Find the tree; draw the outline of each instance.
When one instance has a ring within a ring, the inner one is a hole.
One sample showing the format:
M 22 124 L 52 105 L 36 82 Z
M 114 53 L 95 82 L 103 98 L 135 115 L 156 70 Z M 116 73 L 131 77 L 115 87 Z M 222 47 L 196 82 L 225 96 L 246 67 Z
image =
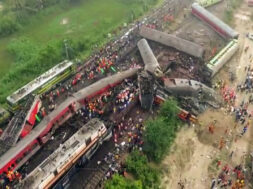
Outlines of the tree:
M 134 181 L 128 180 L 125 178 L 117 174 L 115 174 L 112 178 L 112 179 L 107 181 L 105 184 L 105 189 L 141 189 L 143 188 L 142 185 L 141 181 Z
M 178 130 L 179 125 L 179 121 L 177 116 L 178 110 L 177 106 L 175 101 L 169 100 L 165 102 L 164 103 L 160 109 L 160 111 L 159 115 L 156 119 L 147 121 L 146 124 L 146 130 L 144 134 L 144 151 L 148 156 L 150 158 L 156 162 L 160 162 L 169 150 L 171 145 L 173 142 L 176 135 L 176 131 Z
M 179 110 L 177 106 L 177 102 L 174 100 L 166 100 L 162 105 L 160 109 L 160 114 L 158 115 L 162 116 L 170 121 L 177 121 L 178 119 L 177 120 L 177 115 L 179 112 Z
M 148 163 L 148 160 L 145 154 L 143 154 L 138 151 L 134 151 L 127 157 L 126 162 L 127 171 L 131 172 L 135 177 L 137 179 L 141 180 L 143 184 L 143 188 L 158 188 L 160 182 L 159 178 L 159 174 L 158 171 L 150 167 Z

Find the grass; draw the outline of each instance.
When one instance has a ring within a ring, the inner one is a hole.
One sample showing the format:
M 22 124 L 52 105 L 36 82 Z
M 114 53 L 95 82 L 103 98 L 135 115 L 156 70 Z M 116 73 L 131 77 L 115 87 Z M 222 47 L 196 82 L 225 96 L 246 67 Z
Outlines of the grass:
M 238 8 L 240 7 L 241 3 L 243 3 L 243 0 L 230 0 L 228 3 L 228 7 L 225 11 L 224 18 L 224 20 L 227 24 L 232 25 L 234 20 L 234 11 Z
M 8 47 L 15 39 L 26 38 L 28 39 L 34 44 L 42 49 L 49 43 L 54 43 L 52 41 L 61 42 L 65 39 L 68 39 L 78 41 L 88 41 L 88 47 L 81 54 L 82 57 L 90 55 L 92 51 L 91 44 L 97 44 L 101 45 L 108 41 L 107 34 L 110 33 L 123 24 L 131 22 L 133 17 L 136 18 L 141 16 L 146 10 L 145 5 L 153 6 L 158 2 L 162 2 L 162 0 L 105 0 L 82 0 L 77 4 L 71 4 L 65 7 L 59 6 L 55 7 L 51 7 L 30 18 L 20 31 L 8 37 L 0 39 L 0 103 L 3 103 L 6 97 L 27 82 L 31 80 L 51 67 L 53 67 L 51 63 L 39 64 L 35 61 L 24 63 L 25 62 L 19 63 L 12 54 L 8 52 Z M 40 66 L 39 70 L 34 71 L 36 66 Z M 61 24 L 64 19 L 68 22 L 65 24 Z M 30 73 L 24 76 L 23 72 Z M 58 62 L 54 62 L 56 65 Z

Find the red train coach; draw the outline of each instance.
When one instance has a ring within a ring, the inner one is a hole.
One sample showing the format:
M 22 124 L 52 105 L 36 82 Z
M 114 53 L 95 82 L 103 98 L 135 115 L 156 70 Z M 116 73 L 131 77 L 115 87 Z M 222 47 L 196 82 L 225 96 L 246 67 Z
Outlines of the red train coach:
M 104 92 L 118 84 L 125 79 L 133 76 L 137 74 L 139 68 L 135 68 L 110 76 L 100 80 L 89 86 L 75 93 L 69 97 L 53 111 L 44 118 L 25 138 L 21 140 L 13 147 L 0 156 L 0 179 L 3 173 L 6 173 L 10 170 L 16 170 L 19 168 L 40 149 L 41 145 L 48 141 L 54 131 L 71 117 L 75 114 L 75 112 L 81 108 L 81 104 L 84 99 L 93 97 Z
M 200 19 L 205 22 L 215 31 L 221 36 L 226 39 L 236 38 L 237 39 L 239 35 L 239 33 L 234 30 L 229 26 L 208 11 L 197 3 L 193 3 L 192 6 L 192 14 L 199 18 Z
M 253 7 L 253 0 L 248 0 L 248 5 L 249 7 Z

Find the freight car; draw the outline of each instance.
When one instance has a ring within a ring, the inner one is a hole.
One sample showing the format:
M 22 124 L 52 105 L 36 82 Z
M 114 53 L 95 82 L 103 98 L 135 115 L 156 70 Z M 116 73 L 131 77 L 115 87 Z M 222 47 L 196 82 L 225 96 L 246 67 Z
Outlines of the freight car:
M 71 169 L 73 170 L 76 164 L 79 165 L 84 164 L 95 153 L 98 148 L 104 141 L 108 140 L 112 136 L 111 129 L 107 129 L 103 122 L 96 118 L 91 120 L 86 124 L 69 139 L 57 149 L 30 173 L 21 183 L 19 187 L 22 188 L 27 188 L 46 189 L 50 188 L 59 189 L 63 189 L 68 187 L 70 178 L 74 173 L 71 170 L 71 174 L 68 174 Z

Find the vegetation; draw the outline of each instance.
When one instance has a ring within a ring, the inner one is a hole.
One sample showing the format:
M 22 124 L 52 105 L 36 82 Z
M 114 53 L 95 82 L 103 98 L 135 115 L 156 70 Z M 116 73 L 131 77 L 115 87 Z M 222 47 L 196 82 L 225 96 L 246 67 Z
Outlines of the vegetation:
M 132 181 L 125 178 L 124 177 L 117 174 L 115 175 L 113 175 L 112 179 L 108 180 L 105 184 L 105 189 L 142 189 L 143 187 L 142 182 L 140 181 Z
M 138 183 L 138 185 L 134 186 L 132 181 L 127 182 L 125 178 L 118 176 L 119 175 L 114 176 L 112 180 L 107 182 L 105 186 L 106 189 L 137 188 L 150 189 L 159 188 L 160 182 L 159 175 L 160 177 L 160 172 L 156 169 L 150 166 L 148 158 L 156 162 L 160 162 L 169 150 L 175 138 L 177 130 L 179 129 L 178 111 L 177 104 L 174 100 L 166 100 L 160 108 L 159 113 L 157 118 L 146 122 L 146 129 L 144 133 L 144 150 L 145 154 L 136 150 L 132 151 L 127 158 L 125 163 L 127 171 L 131 173 L 137 181 L 133 183 Z
M 62 44 L 57 42 L 52 42 L 49 44 L 41 47 L 37 46 L 27 39 L 23 39 L 12 42 L 9 49 L 16 58 L 15 68 L 8 72 L 0 81 L 0 103 L 4 103 L 6 98 L 9 94 L 28 82 L 33 78 L 42 73 L 46 71 L 54 65 L 55 65 L 55 62 L 60 62 L 63 57 L 63 52 Z
M 177 116 L 178 110 L 176 102 L 173 100 L 168 100 L 163 104 L 162 105 L 159 114 L 157 118 L 152 120 L 148 120 L 146 123 L 146 130 L 144 134 L 144 151 L 148 156 L 150 159 L 156 162 L 160 162 L 163 158 L 168 152 L 176 136 L 176 133 L 179 128 L 179 120 Z
M 3 55 L 13 56 L 16 62 L 10 66 L 11 71 L 3 73 L 1 69 L 0 84 L 0 104 L 4 103 L 7 96 L 22 86 L 47 70 L 62 60 L 66 58 L 64 46 L 64 40 L 66 40 L 69 47 L 70 58 L 80 57 L 82 59 L 88 56 L 93 50 L 95 45 L 99 48 L 109 40 L 108 33 L 117 34 L 118 30 L 124 23 L 128 23 L 140 16 L 150 7 L 157 3 L 160 0 L 132 0 L 128 1 L 122 0 L 54 0 L 50 0 L 32 1 L 35 4 L 29 3 L 31 0 L 13 0 L 9 1 L 5 0 L 4 11 L 0 12 L 0 30 L 2 30 L 2 36 L 13 34 L 9 37 L 0 39 L 0 57 L 1 55 L 0 70 L 3 64 L 11 64 L 10 59 Z M 61 24 L 64 19 L 66 20 L 66 24 Z M 39 5 L 42 1 L 43 5 Z M 21 4 L 21 9 L 18 4 Z
M 127 170 L 133 174 L 136 179 L 141 180 L 144 189 L 151 188 L 158 188 L 160 183 L 159 176 L 159 172 L 155 169 L 150 167 L 149 163 L 148 165 L 148 160 L 146 156 L 138 151 L 134 151 L 127 157 L 126 162 L 126 166 Z
M 233 20 L 234 11 L 240 6 L 243 1 L 244 0 L 231 0 L 227 2 L 227 9 L 225 10 L 225 14 L 224 21 L 228 24 L 234 24 L 232 23 L 234 19 Z

